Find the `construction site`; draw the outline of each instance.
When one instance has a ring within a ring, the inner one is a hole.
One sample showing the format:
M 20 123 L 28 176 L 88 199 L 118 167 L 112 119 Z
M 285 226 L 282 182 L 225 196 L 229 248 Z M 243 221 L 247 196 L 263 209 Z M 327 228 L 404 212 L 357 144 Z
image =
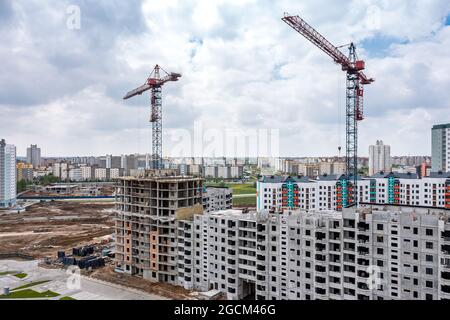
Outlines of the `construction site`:
M 77 264 L 85 274 L 98 279 L 177 299 L 193 299 L 192 285 L 194 277 L 208 278 L 209 274 L 197 274 L 196 268 L 208 269 L 207 256 L 195 257 L 192 239 L 193 216 L 203 214 L 203 179 L 179 175 L 174 171 L 162 168 L 162 88 L 166 83 L 178 81 L 182 74 L 166 72 L 157 64 L 145 83 L 124 95 L 126 100 L 150 91 L 150 121 L 152 128 L 152 150 L 151 169 L 137 177 L 122 177 L 117 180 L 115 188 L 115 207 L 110 203 L 73 203 L 59 202 L 39 203 L 30 207 L 22 214 L 12 214 L 0 219 L 0 253 L 20 252 L 37 259 L 44 259 L 48 267 L 65 267 Z M 353 43 L 348 46 L 349 54 L 344 54 L 298 16 L 285 15 L 282 20 L 323 51 L 341 66 L 347 77 L 346 95 L 347 99 L 346 116 L 346 175 L 355 190 L 357 182 L 357 162 L 358 122 L 363 120 L 363 86 L 374 82 L 363 73 L 365 62 L 357 58 L 356 49 Z M 36 195 L 49 194 L 76 194 L 76 188 L 68 185 L 52 187 L 37 191 Z M 357 205 L 357 198 L 349 194 L 347 207 Z M 208 245 L 207 233 L 199 235 L 201 245 Z M 219 288 L 208 285 L 204 291 L 220 293 Z M 114 248 L 114 255 L 109 252 L 102 254 L 106 247 Z
M 170 299 L 197 299 L 196 293 L 167 283 L 148 282 L 124 273 L 115 272 L 114 253 L 114 237 L 115 216 L 114 205 L 110 202 L 81 202 L 51 201 L 49 202 L 39 202 L 30 206 L 22 213 L 5 214 L 0 217 L 0 260 L 35 261 L 39 261 L 39 269 L 63 270 L 72 265 L 79 266 L 82 275 L 107 283 L 134 289 L 143 294 L 151 294 Z M 4 264 L 0 261 L 0 265 Z
M 74 247 L 90 244 L 100 244 L 112 241 L 112 236 L 114 229 L 114 209 L 112 203 L 92 202 L 74 202 L 53 201 L 49 202 L 39 202 L 27 207 L 25 212 L 5 214 L 0 217 L 0 254 L 7 254 L 18 252 L 36 259 L 42 259 L 46 257 L 56 257 L 58 251 L 70 249 Z

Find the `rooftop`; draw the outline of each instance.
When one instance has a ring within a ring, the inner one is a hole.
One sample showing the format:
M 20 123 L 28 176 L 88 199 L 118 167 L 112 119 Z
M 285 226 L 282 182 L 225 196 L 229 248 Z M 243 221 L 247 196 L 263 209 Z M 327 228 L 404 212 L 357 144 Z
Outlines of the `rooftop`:
M 433 130 L 442 129 L 446 129 L 450 128 L 450 123 L 446 124 L 444 124 L 434 125 L 432 129 Z

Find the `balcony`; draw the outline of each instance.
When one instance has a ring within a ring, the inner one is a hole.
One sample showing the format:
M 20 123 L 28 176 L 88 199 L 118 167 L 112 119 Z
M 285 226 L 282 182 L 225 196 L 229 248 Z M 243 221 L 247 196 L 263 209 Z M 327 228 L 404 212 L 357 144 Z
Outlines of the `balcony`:
M 360 233 L 357 238 L 359 243 L 362 244 L 368 244 L 370 240 L 370 237 L 366 235 L 362 235 Z
M 367 284 L 368 283 L 362 282 L 358 282 L 357 286 L 359 290 L 361 290 L 366 292 L 370 292 L 370 290 Z
M 357 260 L 359 266 L 368 266 L 370 265 L 370 261 L 367 259 L 361 259 L 361 258 Z
M 321 243 L 316 243 L 315 248 L 317 252 L 324 252 L 322 251 L 326 250 L 326 245 Z
M 326 260 L 326 255 L 322 254 L 316 254 L 315 257 L 316 261 L 325 262 Z

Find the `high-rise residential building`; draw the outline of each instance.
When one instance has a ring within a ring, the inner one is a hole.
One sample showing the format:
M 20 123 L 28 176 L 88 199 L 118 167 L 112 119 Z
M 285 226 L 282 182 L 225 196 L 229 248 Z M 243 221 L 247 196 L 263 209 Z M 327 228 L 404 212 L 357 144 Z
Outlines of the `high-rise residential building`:
M 28 182 L 33 180 L 34 176 L 34 172 L 33 165 L 31 164 L 23 163 L 19 163 L 16 165 L 17 175 L 17 180 L 18 182 L 22 181 L 26 181 Z
M 106 168 L 109 169 L 113 168 L 117 169 L 121 168 L 121 165 L 122 159 L 120 156 L 106 155 Z
M 118 179 L 116 191 L 116 268 L 126 273 L 139 276 L 151 281 L 167 282 L 173 284 L 178 284 L 178 274 L 180 269 L 178 265 L 177 239 L 179 232 L 177 220 L 191 219 L 194 213 L 203 213 L 202 198 L 203 190 L 202 179 L 185 176 L 175 176 L 176 171 L 168 170 L 158 170 L 157 172 L 153 171 L 140 178 L 130 177 L 122 177 Z
M 226 294 L 228 299 L 273 300 L 434 300 L 450 298 L 449 274 L 450 270 L 449 246 L 450 232 L 449 213 L 444 209 L 415 208 L 390 206 L 370 206 L 372 207 L 346 209 L 342 212 L 331 211 L 319 212 L 288 211 L 282 214 L 271 214 L 266 212 L 244 213 L 237 210 L 228 210 L 194 215 L 193 220 L 183 220 L 178 222 L 178 284 L 188 289 L 203 291 L 213 288 Z
M 369 174 L 370 176 L 380 172 L 390 172 L 391 168 L 390 149 L 390 145 L 384 145 L 382 140 L 378 140 L 375 145 L 369 146 Z
M 69 171 L 69 180 L 72 181 L 82 181 L 82 169 L 78 167 L 76 168 L 71 168 Z
M 94 167 L 88 166 L 82 166 L 80 167 L 81 171 L 81 178 L 83 181 L 87 181 L 92 180 L 95 174 Z M 94 174 L 93 172 L 94 170 Z
M 38 168 L 41 164 L 41 149 L 36 146 L 38 145 L 32 145 L 28 148 L 27 149 L 27 163 L 31 164 L 34 168 Z
M 6 208 L 14 206 L 16 202 L 16 147 L 13 145 L 7 144 L 3 138 L 0 142 L 0 208 Z
M 436 125 L 432 127 L 432 172 L 438 172 L 440 171 L 445 172 L 450 171 L 450 123 L 446 124 Z

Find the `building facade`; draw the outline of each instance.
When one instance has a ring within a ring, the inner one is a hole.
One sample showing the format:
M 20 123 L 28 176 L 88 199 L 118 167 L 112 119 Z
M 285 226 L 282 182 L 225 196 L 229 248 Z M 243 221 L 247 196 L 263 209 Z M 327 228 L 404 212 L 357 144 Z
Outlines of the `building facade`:
M 0 142 L 0 208 L 6 208 L 13 207 L 16 203 L 16 189 L 17 188 L 16 181 L 16 147 L 13 145 L 7 144 L 3 138 Z
M 203 182 L 201 178 L 177 176 L 171 170 L 159 170 L 155 173 L 148 173 L 142 178 L 126 177 L 118 178 L 116 192 L 116 270 L 141 277 L 147 280 L 178 284 L 178 220 L 187 220 L 195 213 L 202 213 Z
M 18 182 L 23 181 L 29 182 L 33 180 L 34 176 L 34 172 L 33 165 L 31 164 L 23 163 L 19 163 L 16 165 L 17 179 Z
M 203 204 L 204 212 L 210 212 L 222 210 L 231 209 L 232 207 L 232 190 L 226 187 L 222 188 L 216 187 L 206 187 L 203 196 Z
M 344 175 L 339 176 L 321 176 L 316 179 L 310 179 L 306 177 L 276 176 L 264 176 L 257 183 L 257 211 L 266 210 L 279 212 L 285 209 L 320 210 L 340 210 L 354 202 L 352 181 Z M 358 194 L 360 203 L 383 204 L 391 204 L 445 208 L 450 209 L 450 173 L 443 173 L 439 172 L 420 179 L 418 175 L 409 173 L 404 174 L 394 173 L 385 174 L 379 173 L 369 178 L 358 178 Z
M 384 145 L 382 140 L 378 140 L 375 145 L 371 145 L 369 148 L 369 176 L 373 175 L 380 172 L 391 172 L 391 168 L 390 145 Z
M 188 289 L 203 291 L 213 289 L 223 292 L 228 299 L 285 300 L 423 300 L 450 299 L 450 234 L 449 211 L 444 209 L 423 209 L 387 206 L 374 206 L 356 209 L 346 209 L 342 212 L 331 211 L 317 212 L 288 211 L 282 214 L 256 213 L 243 213 L 237 210 L 227 210 L 194 216 L 193 220 L 178 222 L 181 244 L 178 249 L 180 253 L 178 283 Z
M 41 149 L 36 146 L 38 145 L 31 145 L 31 146 L 27 148 L 27 163 L 33 165 L 34 168 L 39 168 L 41 164 Z
M 435 125 L 432 129 L 432 172 L 438 172 L 440 171 L 445 172 L 450 171 L 450 122 L 449 124 Z

